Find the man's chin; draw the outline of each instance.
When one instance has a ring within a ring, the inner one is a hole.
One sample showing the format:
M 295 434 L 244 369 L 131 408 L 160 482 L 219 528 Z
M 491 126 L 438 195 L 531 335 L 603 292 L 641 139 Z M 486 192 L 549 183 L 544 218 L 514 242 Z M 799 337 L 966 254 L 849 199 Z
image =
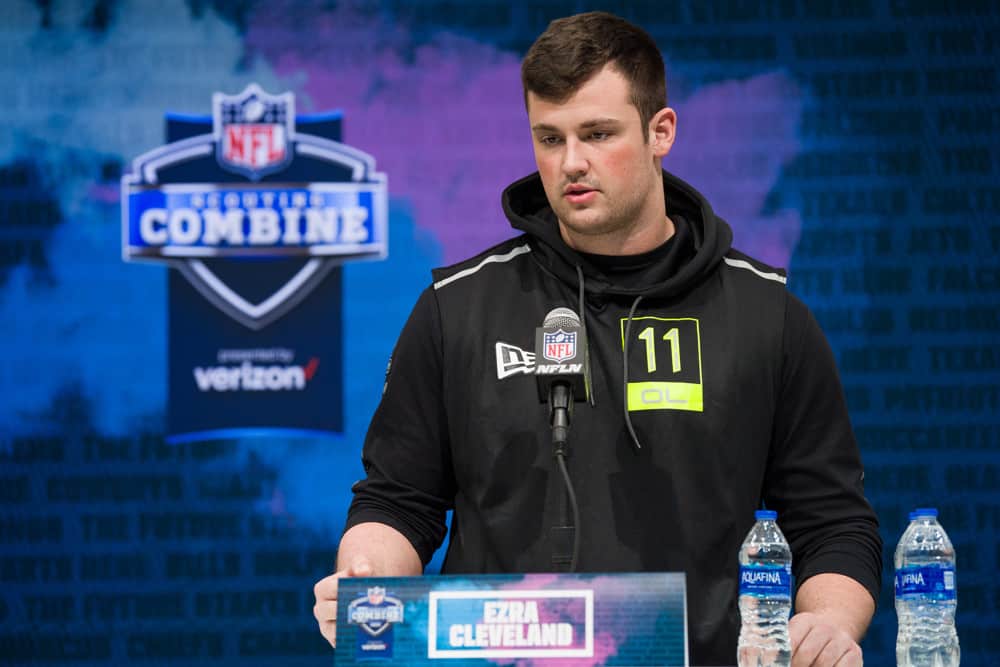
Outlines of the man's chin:
M 575 211 L 563 216 L 558 216 L 562 226 L 571 233 L 578 236 L 598 236 L 606 234 L 614 230 L 615 225 L 609 222 L 607 218 L 595 211 Z

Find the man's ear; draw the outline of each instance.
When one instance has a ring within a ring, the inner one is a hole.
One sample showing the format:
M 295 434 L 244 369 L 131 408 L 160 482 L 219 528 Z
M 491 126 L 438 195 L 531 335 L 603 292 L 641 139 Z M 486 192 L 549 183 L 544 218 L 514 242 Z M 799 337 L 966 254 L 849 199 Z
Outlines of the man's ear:
M 677 118 L 675 111 L 671 108 L 665 107 L 656 113 L 651 119 L 649 125 L 649 139 L 655 156 L 659 158 L 665 157 L 669 152 L 675 139 Z

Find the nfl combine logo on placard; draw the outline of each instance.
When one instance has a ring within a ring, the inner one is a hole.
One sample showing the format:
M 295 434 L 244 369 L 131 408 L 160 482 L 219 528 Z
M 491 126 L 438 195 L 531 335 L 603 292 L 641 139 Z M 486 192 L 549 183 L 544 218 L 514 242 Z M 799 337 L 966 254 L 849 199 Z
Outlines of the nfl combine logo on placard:
M 250 329 L 261 329 L 287 312 L 318 284 L 334 265 L 349 259 L 379 259 L 387 253 L 387 195 L 384 175 L 376 172 L 373 157 L 339 142 L 297 130 L 293 94 L 269 95 L 253 84 L 238 95 L 214 94 L 211 131 L 175 141 L 139 156 L 123 179 L 123 256 L 127 261 L 146 260 L 166 262 L 179 269 L 191 284 L 218 308 Z M 296 260 L 298 264 L 269 285 L 243 288 L 233 282 L 238 269 L 231 260 Z M 201 175 L 194 183 L 191 174 Z
M 576 356 L 577 340 L 577 332 L 566 332 L 560 329 L 554 332 L 547 332 L 544 334 L 543 349 L 543 354 L 544 358 L 558 363 Z
M 387 594 L 384 587 L 377 586 L 368 588 L 367 594 L 354 600 L 349 604 L 347 612 L 348 623 L 358 626 L 356 654 L 359 659 L 388 659 L 393 657 L 393 640 L 392 625 L 404 622 L 404 605 L 398 598 Z

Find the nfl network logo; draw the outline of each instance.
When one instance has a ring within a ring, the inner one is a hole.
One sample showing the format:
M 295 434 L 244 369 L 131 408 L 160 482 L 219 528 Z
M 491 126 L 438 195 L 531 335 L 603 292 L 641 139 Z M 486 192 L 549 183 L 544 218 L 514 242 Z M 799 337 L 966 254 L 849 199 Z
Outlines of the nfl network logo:
M 554 362 L 559 363 L 576 356 L 577 344 L 577 332 L 566 332 L 560 329 L 554 332 L 545 332 L 543 339 L 543 354 L 544 358 Z
M 329 113 L 320 120 L 297 120 L 292 92 L 272 96 L 253 83 L 237 95 L 213 94 L 211 116 L 185 116 L 190 135 L 138 156 L 122 179 L 122 244 L 124 261 L 159 261 L 176 268 L 213 305 L 248 328 L 259 330 L 282 316 L 308 295 L 336 265 L 348 260 L 385 258 L 388 249 L 386 176 L 376 171 L 374 157 L 333 139 L 297 129 L 296 124 L 322 129 Z M 282 269 L 258 280 L 260 260 L 282 260 Z

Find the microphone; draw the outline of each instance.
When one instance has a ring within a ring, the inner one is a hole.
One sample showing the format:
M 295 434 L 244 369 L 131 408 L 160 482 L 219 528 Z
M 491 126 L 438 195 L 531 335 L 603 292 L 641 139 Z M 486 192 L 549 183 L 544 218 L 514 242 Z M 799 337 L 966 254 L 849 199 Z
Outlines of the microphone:
M 551 528 L 552 562 L 555 571 L 576 572 L 580 543 L 580 530 L 579 509 L 575 492 L 566 464 L 569 427 L 574 402 L 587 400 L 588 395 L 586 338 L 579 316 L 569 308 L 562 307 L 551 310 L 546 316 L 541 327 L 536 329 L 535 346 L 535 372 L 540 403 L 548 403 L 554 455 L 567 492 L 559 500 L 556 525 Z M 571 523 L 566 509 L 571 509 L 573 518 Z
M 546 315 L 542 327 L 536 328 L 535 345 L 535 372 L 540 402 L 549 404 L 554 447 L 557 455 L 565 455 L 573 403 L 587 400 L 588 396 L 586 359 L 587 341 L 578 315 L 570 308 L 560 307 L 552 310 Z

